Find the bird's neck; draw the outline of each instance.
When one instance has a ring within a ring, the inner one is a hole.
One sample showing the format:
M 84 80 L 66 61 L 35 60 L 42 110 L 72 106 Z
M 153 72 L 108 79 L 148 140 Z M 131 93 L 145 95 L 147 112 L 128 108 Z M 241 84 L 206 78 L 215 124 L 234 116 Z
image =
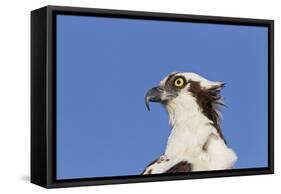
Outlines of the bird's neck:
M 169 115 L 170 125 L 172 126 L 172 130 L 168 140 L 166 149 L 165 154 L 171 157 L 187 157 L 189 158 L 196 157 L 197 154 L 202 151 L 202 147 L 208 137 L 210 133 L 215 131 L 215 129 L 211 124 L 210 126 L 211 121 L 201 112 L 200 108 L 197 103 L 195 97 L 185 95 L 179 96 L 173 101 L 169 102 L 166 106 L 167 111 Z

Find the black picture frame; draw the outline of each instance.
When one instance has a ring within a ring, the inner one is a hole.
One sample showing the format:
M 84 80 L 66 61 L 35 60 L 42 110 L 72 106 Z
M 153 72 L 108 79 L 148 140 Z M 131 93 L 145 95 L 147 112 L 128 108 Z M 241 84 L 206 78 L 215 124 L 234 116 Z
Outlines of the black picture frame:
M 202 178 L 223 177 L 248 175 L 269 174 L 274 173 L 274 74 L 274 20 L 269 20 L 205 16 L 146 12 L 85 8 L 53 6 L 47 6 L 31 12 L 31 182 L 38 185 L 48 188 L 112 184 L 160 181 Z M 56 23 L 56 14 L 82 15 L 85 16 L 96 16 L 122 18 L 130 18 L 146 20 L 153 20 L 174 21 L 217 24 L 226 24 L 252 26 L 264 26 L 268 28 L 268 85 L 269 91 L 268 95 L 269 99 L 268 104 L 269 109 L 268 116 L 268 168 L 237 169 L 218 171 L 192 172 L 193 173 L 164 174 L 144 176 L 142 175 L 111 177 L 62 180 L 56 180 L 56 107 Z

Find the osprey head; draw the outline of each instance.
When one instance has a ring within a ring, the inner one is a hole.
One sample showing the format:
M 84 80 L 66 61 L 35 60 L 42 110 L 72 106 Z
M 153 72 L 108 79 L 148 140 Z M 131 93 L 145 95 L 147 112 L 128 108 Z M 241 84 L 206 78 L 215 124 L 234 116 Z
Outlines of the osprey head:
M 158 86 L 152 88 L 146 93 L 145 100 L 146 107 L 150 110 L 149 103 L 152 102 L 157 102 L 162 104 L 170 111 L 175 111 L 183 108 L 187 111 L 191 108 L 197 107 L 206 117 L 215 123 L 219 122 L 219 118 L 220 114 L 218 110 L 219 105 L 224 105 L 220 95 L 220 92 L 224 85 L 222 82 L 216 82 L 208 80 L 201 76 L 195 73 L 187 72 L 173 72 L 167 76 L 162 80 Z
M 219 108 L 223 103 L 220 93 L 224 85 L 222 82 L 211 81 L 197 74 L 188 72 L 173 72 L 164 78 L 157 86 L 150 89 L 146 94 L 145 99 L 145 103 L 149 111 L 149 102 L 156 102 L 164 105 L 169 115 L 169 122 L 172 128 L 172 132 L 169 138 L 165 152 L 165 156 L 169 156 L 172 160 L 175 158 L 183 158 L 191 164 L 190 169 L 197 165 L 197 160 L 200 163 L 206 159 L 209 166 L 211 157 L 205 157 L 205 153 L 211 153 L 210 150 L 216 150 L 216 154 L 221 154 L 225 147 L 226 142 L 223 136 L 220 126 L 220 115 Z M 236 160 L 235 153 L 229 157 L 230 163 L 226 165 L 231 167 Z M 217 145 L 222 145 L 223 149 L 217 151 Z M 204 153 L 204 157 L 199 154 Z M 213 158 L 216 160 L 218 155 Z M 155 169 L 158 164 L 156 161 Z M 225 144 L 222 144 L 222 139 L 225 143 Z M 215 145 L 215 149 L 211 148 Z M 160 170 L 162 167 L 160 164 Z M 156 170 L 151 168 L 154 171 Z

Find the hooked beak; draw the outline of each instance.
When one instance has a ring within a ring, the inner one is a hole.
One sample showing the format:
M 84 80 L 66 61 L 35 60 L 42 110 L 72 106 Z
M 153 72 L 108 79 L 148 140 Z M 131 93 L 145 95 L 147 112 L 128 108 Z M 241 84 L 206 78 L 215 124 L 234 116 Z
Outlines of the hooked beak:
M 152 88 L 146 93 L 145 98 L 145 103 L 148 110 L 150 111 L 149 103 L 152 102 L 161 102 L 159 103 L 163 102 L 163 98 L 164 90 L 162 87 L 158 86 L 159 87 L 154 87 Z

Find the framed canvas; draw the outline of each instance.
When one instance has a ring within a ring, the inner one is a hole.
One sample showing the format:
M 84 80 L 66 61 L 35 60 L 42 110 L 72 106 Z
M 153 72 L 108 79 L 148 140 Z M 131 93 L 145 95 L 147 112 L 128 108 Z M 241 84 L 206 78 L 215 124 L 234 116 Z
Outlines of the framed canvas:
M 31 182 L 47 188 L 156 181 L 266 174 L 274 173 L 273 122 L 273 20 L 267 20 L 174 14 L 51 6 L 47 6 L 31 12 Z

